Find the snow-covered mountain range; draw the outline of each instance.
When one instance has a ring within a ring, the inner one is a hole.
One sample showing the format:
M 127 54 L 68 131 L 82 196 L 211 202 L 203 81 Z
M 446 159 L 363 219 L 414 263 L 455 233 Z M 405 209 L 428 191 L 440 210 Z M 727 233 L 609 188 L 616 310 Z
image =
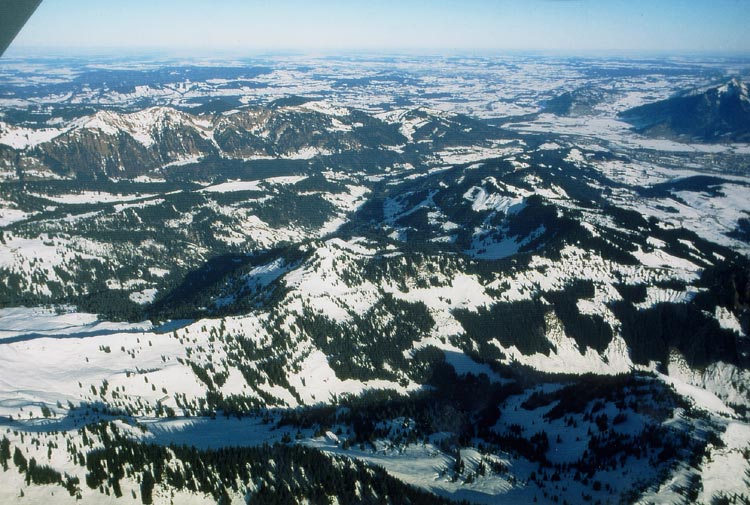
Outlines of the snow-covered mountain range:
M 501 64 L 490 81 L 487 60 L 478 60 L 469 79 L 465 62 L 446 63 L 442 75 L 432 62 L 396 58 L 390 75 L 376 61 L 314 62 L 307 66 L 193 67 L 161 73 L 148 67 L 127 73 L 130 84 L 115 89 L 96 71 L 75 70 L 65 84 L 7 85 L 0 137 L 0 502 L 19 502 L 331 502 L 433 503 L 445 499 L 477 503 L 702 502 L 747 498 L 750 461 L 750 264 L 748 144 L 692 144 L 650 139 L 630 130 L 617 113 L 676 93 L 678 85 L 715 80 L 701 65 L 535 60 L 514 61 L 516 72 Z M 504 79 L 522 111 L 480 96 L 472 78 L 493 86 Z M 461 95 L 477 104 L 486 99 L 494 114 L 469 114 Z M 733 95 L 734 80 L 710 93 Z M 553 66 L 564 83 L 541 78 Z M 331 82 L 347 72 L 367 78 Z

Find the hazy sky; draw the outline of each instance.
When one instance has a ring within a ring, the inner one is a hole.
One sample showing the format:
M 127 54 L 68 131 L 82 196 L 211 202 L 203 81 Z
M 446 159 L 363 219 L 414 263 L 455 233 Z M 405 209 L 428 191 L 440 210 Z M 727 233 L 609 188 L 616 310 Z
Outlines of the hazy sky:
M 212 49 L 280 51 L 289 50 L 445 50 L 480 49 L 583 51 L 688 52 L 696 51 L 750 53 L 750 0 L 334 0 L 131 0 L 118 2 L 98 0 L 45 0 L 14 43 L 16 50 L 32 47 L 60 48 Z

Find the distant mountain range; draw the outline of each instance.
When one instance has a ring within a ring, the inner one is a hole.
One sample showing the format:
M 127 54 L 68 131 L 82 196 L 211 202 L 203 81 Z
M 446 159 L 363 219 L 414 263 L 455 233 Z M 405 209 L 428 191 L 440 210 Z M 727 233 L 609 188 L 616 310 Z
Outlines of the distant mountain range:
M 673 97 L 665 100 L 632 108 L 621 113 L 620 118 L 633 125 L 635 130 L 647 136 L 709 142 L 750 142 L 750 91 L 748 83 L 733 79 L 722 85 Z
M 160 168 L 190 164 L 208 157 L 237 160 L 304 159 L 350 152 L 384 149 L 394 152 L 410 143 L 409 151 L 422 151 L 424 142 L 435 148 L 496 138 L 503 134 L 481 121 L 457 114 L 420 108 L 404 109 L 376 115 L 342 107 L 331 107 L 326 102 L 305 100 L 300 103 L 274 103 L 267 107 L 234 109 L 227 111 L 192 114 L 169 107 L 153 107 L 129 113 L 104 109 L 51 127 L 37 128 L 0 122 L 0 168 L 27 179 L 37 172 L 77 178 L 132 178 Z
M 234 110 L 223 113 L 193 115 L 167 107 L 155 107 L 132 113 L 124 113 L 105 110 L 73 120 L 57 128 L 37 129 L 20 128 L 0 123 L 0 143 L 20 151 L 27 162 L 64 176 L 98 176 L 131 177 L 171 164 L 183 164 L 211 155 L 247 159 L 286 157 L 291 158 L 308 158 L 318 154 L 370 147 L 371 139 L 390 144 L 405 142 L 396 128 L 361 114 L 350 114 L 345 108 L 340 111 L 344 124 L 318 103 L 309 106 Z M 378 131 L 370 131 L 373 123 Z

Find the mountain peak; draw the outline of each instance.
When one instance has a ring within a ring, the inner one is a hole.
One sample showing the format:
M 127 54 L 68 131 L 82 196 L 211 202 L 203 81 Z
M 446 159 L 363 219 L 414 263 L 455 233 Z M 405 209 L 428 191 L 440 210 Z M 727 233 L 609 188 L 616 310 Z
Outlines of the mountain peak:
M 736 77 L 718 86 L 696 90 L 690 93 L 630 109 L 620 114 L 621 119 L 633 125 L 636 131 L 649 136 L 682 140 L 706 142 L 745 142 L 750 140 L 750 91 L 747 84 Z
M 724 84 L 716 88 L 719 97 L 739 97 L 741 100 L 748 101 L 750 94 L 748 83 L 741 81 L 739 78 L 735 77 Z

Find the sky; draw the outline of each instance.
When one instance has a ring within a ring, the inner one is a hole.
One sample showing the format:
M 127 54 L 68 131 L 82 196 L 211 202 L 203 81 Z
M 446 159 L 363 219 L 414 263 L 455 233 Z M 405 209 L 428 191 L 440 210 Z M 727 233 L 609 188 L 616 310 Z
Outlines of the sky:
M 16 51 L 33 48 L 50 51 L 101 49 L 164 50 L 294 51 L 438 51 L 491 50 L 575 52 L 688 53 L 694 52 L 750 54 L 750 0 L 326 0 L 131 0 L 118 2 L 97 0 L 45 0 L 21 32 L 12 47 Z

